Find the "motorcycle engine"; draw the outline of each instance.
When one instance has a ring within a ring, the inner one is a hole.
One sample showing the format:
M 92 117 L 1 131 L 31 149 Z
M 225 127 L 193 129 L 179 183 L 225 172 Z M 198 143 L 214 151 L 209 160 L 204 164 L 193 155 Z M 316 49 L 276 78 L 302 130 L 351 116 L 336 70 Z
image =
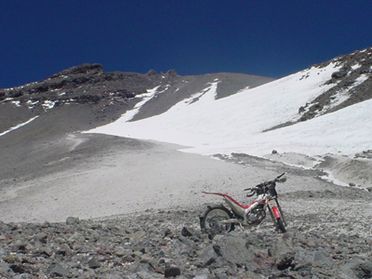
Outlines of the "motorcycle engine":
M 259 205 L 246 214 L 246 222 L 250 225 L 256 225 L 260 224 L 265 217 L 266 217 L 266 213 L 263 205 Z

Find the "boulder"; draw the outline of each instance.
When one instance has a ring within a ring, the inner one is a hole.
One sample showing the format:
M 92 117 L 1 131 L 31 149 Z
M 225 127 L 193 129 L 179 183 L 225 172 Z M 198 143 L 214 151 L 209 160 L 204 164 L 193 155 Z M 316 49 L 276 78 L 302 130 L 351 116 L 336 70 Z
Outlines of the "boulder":
M 70 274 L 69 273 L 67 269 L 66 269 L 61 265 L 57 263 L 53 263 L 48 267 L 47 272 L 50 276 L 55 277 L 53 276 L 66 277 Z
M 99 268 L 101 265 L 97 259 L 95 258 L 93 258 L 89 260 L 88 263 L 89 268 L 94 269 Z
M 181 270 L 178 266 L 172 265 L 167 267 L 166 267 L 164 271 L 164 276 L 165 278 L 174 277 L 180 275 L 181 275 Z
M 215 243 L 219 248 L 218 250 L 222 257 L 227 261 L 234 264 L 244 265 L 252 261 L 255 253 L 252 253 L 252 249 L 247 249 L 246 245 L 247 241 L 243 236 L 239 235 L 227 235 L 222 237 L 217 237 L 214 239 Z M 215 254 L 215 249 L 213 249 L 213 250 Z M 212 252 L 209 253 L 212 254 Z
M 353 259 L 341 267 L 340 271 L 337 277 L 341 279 L 357 279 L 372 278 L 372 262 L 362 258 L 353 258 Z
M 79 224 L 80 222 L 79 218 L 75 217 L 70 217 L 72 216 L 66 218 L 66 224 L 68 225 L 72 225 Z
M 351 68 L 343 67 L 339 70 L 339 71 L 332 73 L 331 77 L 333 78 L 331 79 L 340 79 L 346 76 L 348 73 L 350 69 Z
M 181 235 L 185 237 L 189 237 L 193 235 L 193 234 L 187 227 L 183 227 L 181 231 Z
M 270 251 L 270 253 L 273 258 L 275 262 L 276 267 L 280 270 L 284 270 L 289 268 L 289 267 L 293 266 L 293 264 L 295 253 L 291 239 L 287 235 L 283 235 L 282 237 L 277 239 L 274 243 L 273 247 Z

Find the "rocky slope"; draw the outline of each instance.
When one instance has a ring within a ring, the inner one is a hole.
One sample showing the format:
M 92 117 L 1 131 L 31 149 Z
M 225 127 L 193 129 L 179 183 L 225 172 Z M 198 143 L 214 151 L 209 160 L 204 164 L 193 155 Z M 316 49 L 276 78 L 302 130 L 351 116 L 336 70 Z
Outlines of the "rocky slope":
M 239 228 L 231 233 L 212 237 L 201 232 L 198 225 L 198 217 L 204 209 L 160 211 L 149 210 L 144 213 L 117 217 L 105 220 L 81 220 L 71 217 L 67 218 L 66 223 L 50 223 L 36 224 L 18 223 L 0 224 L 0 275 L 4 278 L 131 278 L 206 278 L 334 278 L 353 279 L 372 278 L 372 255 L 371 251 L 372 239 L 369 217 L 363 207 L 372 201 L 372 197 L 361 192 L 352 192 L 345 188 L 344 192 L 321 192 L 303 191 L 281 196 L 282 203 L 287 208 L 288 232 L 284 234 L 275 233 L 271 222 L 267 221 L 260 226 L 243 231 Z
M 300 116 L 298 121 L 301 121 L 305 121 L 321 115 L 339 110 L 346 107 L 372 98 L 372 81 L 371 77 L 372 71 L 372 47 L 360 51 L 356 51 L 350 54 L 338 57 L 326 62 L 312 66 L 322 68 L 332 64 L 343 66 L 337 71 L 331 74 L 331 78 L 325 85 L 332 85 L 332 87 L 309 102 L 308 102 L 299 108 L 298 112 Z M 293 122 L 287 122 L 271 129 L 295 124 L 297 121 Z M 306 79 L 310 77 L 305 73 L 300 79 Z

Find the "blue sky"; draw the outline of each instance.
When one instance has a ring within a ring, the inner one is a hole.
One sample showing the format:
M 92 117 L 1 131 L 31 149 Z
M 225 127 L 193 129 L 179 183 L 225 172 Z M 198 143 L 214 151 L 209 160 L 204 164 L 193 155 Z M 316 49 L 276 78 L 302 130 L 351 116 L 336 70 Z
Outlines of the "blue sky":
M 166 1 L 144 0 L 108 0 L 104 1 L 92 0 L 46 0 L 42 1 L 2 0 L 0 4 L 0 87 L 9 87 L 44 78 L 67 67 L 83 63 L 101 63 L 107 71 L 126 71 L 145 72 L 151 69 L 162 71 L 174 69 L 181 74 L 197 74 L 211 72 L 239 72 L 276 77 L 280 77 L 347 52 L 372 46 L 372 1 L 368 0 L 311 0 L 286 0 L 282 1 L 240 0 L 221 1 L 217 0 L 172 0 Z

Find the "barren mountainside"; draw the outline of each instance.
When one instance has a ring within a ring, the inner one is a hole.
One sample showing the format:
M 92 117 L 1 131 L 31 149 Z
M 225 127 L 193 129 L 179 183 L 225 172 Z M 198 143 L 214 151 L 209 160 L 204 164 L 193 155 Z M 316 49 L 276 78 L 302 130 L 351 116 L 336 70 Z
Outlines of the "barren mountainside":
M 50 168 L 46 154 L 40 146 L 49 147 L 63 159 L 66 146 L 74 146 L 75 132 L 90 130 L 96 132 L 129 137 L 151 139 L 193 147 L 196 152 L 208 154 L 242 152 L 255 155 L 269 154 L 273 148 L 282 152 L 293 151 L 307 154 L 332 153 L 339 152 L 361 154 L 369 151 L 368 138 L 368 101 L 372 96 L 372 47 L 351 54 L 338 57 L 275 81 L 269 78 L 242 74 L 222 73 L 193 76 L 181 76 L 172 70 L 165 73 L 158 73 L 152 70 L 145 74 L 122 72 L 105 72 L 100 64 L 85 64 L 61 71 L 44 80 L 12 88 L 0 89 L 0 142 L 5 148 L 1 148 L 2 166 L 0 173 L 5 178 L 22 175 L 31 161 L 40 160 L 33 166 L 42 172 Z M 354 141 L 345 142 L 344 137 L 351 133 Z M 35 154 L 34 158 L 26 157 L 30 153 Z M 309 137 L 303 137 L 303 133 L 308 133 Z M 340 130 L 345 130 L 340 137 Z M 314 147 L 314 142 L 321 142 Z M 323 130 L 330 131 L 324 135 Z

